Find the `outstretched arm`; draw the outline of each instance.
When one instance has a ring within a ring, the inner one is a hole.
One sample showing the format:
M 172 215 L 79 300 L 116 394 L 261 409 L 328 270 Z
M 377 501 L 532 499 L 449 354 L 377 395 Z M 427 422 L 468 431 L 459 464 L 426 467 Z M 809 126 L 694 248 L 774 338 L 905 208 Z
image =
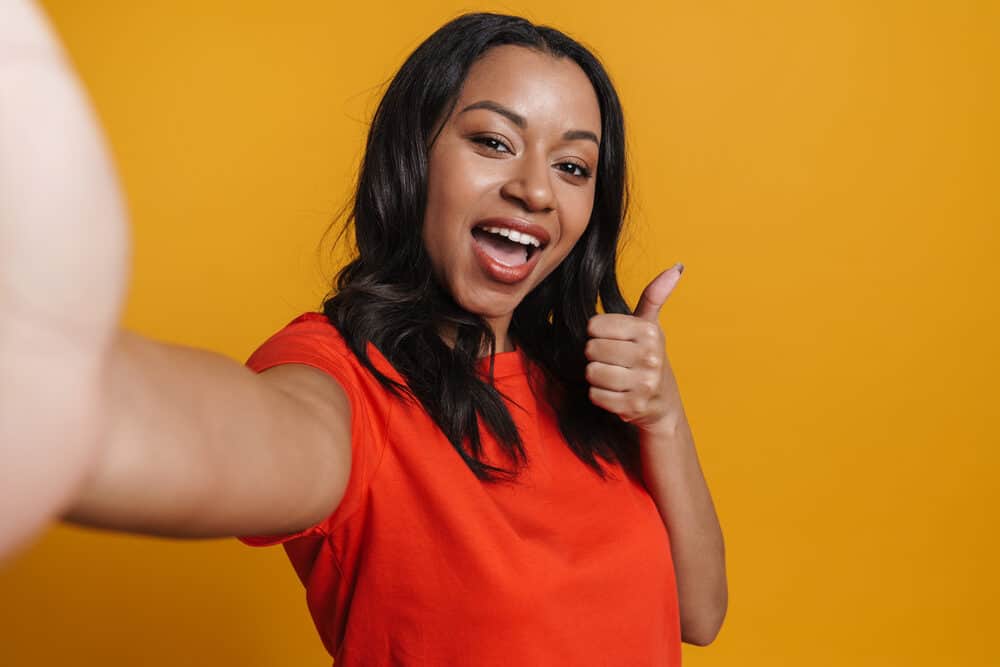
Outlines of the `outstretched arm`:
M 0 557 L 9 553 L 60 515 L 93 526 L 164 535 L 194 537 L 291 532 L 317 522 L 335 508 L 345 488 L 350 469 L 350 408 L 341 387 L 325 374 L 303 365 L 280 366 L 257 376 L 237 362 L 211 352 L 154 342 L 118 328 L 127 283 L 128 243 L 125 206 L 105 143 L 84 92 L 40 10 L 29 0 L 0 0 Z
M 294 364 L 278 366 L 257 375 L 234 360 L 210 351 L 156 342 L 123 330 L 114 348 L 110 378 L 108 420 L 101 439 L 101 455 L 64 517 L 76 523 L 129 532 L 187 538 L 286 534 L 310 527 L 331 513 L 344 494 L 351 466 L 350 407 L 344 391 L 330 376 L 311 367 Z

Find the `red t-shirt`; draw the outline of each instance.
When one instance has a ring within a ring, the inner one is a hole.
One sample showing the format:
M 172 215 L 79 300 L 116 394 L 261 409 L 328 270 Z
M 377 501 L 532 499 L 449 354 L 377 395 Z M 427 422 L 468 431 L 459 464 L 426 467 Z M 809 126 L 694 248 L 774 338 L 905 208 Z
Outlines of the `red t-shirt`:
M 319 524 L 292 536 L 239 538 L 254 547 L 282 543 L 307 592 L 307 604 L 324 643 L 338 667 L 566 665 L 677 666 L 681 659 L 678 603 L 668 535 L 655 504 L 643 485 L 618 466 L 607 466 L 615 478 L 603 481 L 573 454 L 560 433 L 551 406 L 533 393 L 527 380 L 532 368 L 520 351 L 496 354 L 494 375 L 522 437 L 529 462 L 514 485 L 479 481 L 419 404 L 393 398 L 358 361 L 323 313 L 307 313 L 297 318 L 263 344 L 246 363 L 256 373 L 283 363 L 303 363 L 329 373 L 344 388 L 352 408 L 352 468 L 344 497 L 334 512 Z M 510 465 L 487 430 L 481 433 L 488 461 L 506 467 Z M 393 379 L 402 379 L 371 344 L 368 353 L 378 369 Z

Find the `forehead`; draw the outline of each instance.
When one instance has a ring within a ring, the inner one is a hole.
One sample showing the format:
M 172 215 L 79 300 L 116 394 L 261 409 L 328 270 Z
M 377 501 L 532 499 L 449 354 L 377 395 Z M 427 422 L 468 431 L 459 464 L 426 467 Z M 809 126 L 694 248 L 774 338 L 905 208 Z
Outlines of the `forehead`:
M 540 129 L 547 127 L 560 132 L 567 129 L 588 130 L 600 136 L 601 122 L 599 103 L 592 84 L 581 68 L 570 58 L 559 58 L 525 47 L 506 45 L 492 48 L 471 66 L 458 98 L 457 110 L 481 100 L 495 101 L 525 117 L 529 127 L 534 126 Z

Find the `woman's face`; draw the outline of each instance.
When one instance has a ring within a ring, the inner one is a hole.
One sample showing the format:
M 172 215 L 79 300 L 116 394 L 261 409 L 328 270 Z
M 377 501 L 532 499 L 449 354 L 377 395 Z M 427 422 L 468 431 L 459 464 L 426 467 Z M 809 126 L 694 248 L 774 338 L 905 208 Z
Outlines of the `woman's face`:
M 452 114 L 446 119 L 429 155 L 428 197 L 422 236 L 436 275 L 460 306 L 487 319 L 497 335 L 498 350 L 505 350 L 506 332 L 514 308 L 567 256 L 587 226 L 593 206 L 601 127 L 599 104 L 591 83 L 578 64 L 567 58 L 558 59 L 523 47 L 505 45 L 491 49 L 471 67 Z

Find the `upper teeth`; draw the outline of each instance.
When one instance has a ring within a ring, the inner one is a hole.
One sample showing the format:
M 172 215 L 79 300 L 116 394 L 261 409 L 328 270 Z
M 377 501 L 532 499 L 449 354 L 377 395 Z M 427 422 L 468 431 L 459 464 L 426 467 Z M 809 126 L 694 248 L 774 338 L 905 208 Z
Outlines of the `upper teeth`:
M 492 227 L 483 227 L 482 229 L 488 232 L 500 235 L 506 237 L 511 241 L 526 245 L 531 245 L 539 248 L 541 244 L 540 240 L 533 236 L 524 232 L 519 232 L 508 228 Z

